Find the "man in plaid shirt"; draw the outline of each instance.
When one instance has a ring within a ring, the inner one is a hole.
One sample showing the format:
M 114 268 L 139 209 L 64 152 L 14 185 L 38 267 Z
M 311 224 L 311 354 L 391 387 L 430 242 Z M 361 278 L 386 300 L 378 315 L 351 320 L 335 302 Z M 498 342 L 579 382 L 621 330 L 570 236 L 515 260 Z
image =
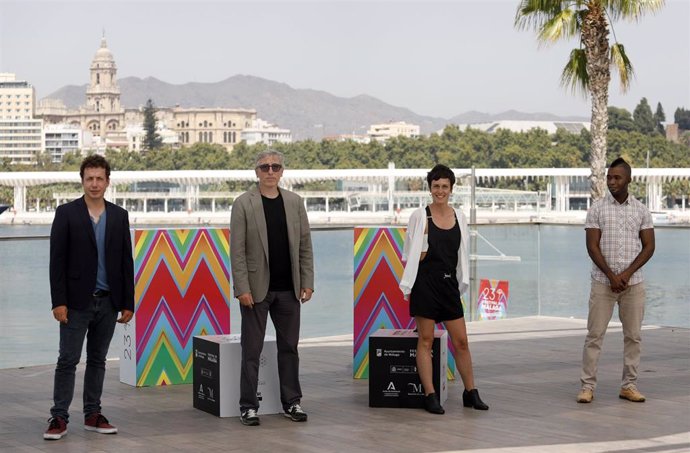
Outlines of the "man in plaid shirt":
M 636 383 L 640 359 L 641 329 L 644 312 L 645 292 L 642 275 L 639 270 L 652 256 L 656 247 L 651 213 L 643 204 L 628 193 L 628 186 L 631 181 L 631 167 L 623 158 L 612 161 L 607 173 L 607 185 L 610 193 L 593 203 L 587 214 L 585 226 L 587 250 L 593 262 L 588 321 L 588 332 L 583 349 L 582 387 L 577 397 L 578 403 L 590 403 L 593 399 L 596 382 L 597 365 L 607 327 L 617 302 L 624 335 L 624 363 L 620 398 L 635 402 L 645 402 L 645 397 L 637 390 Z

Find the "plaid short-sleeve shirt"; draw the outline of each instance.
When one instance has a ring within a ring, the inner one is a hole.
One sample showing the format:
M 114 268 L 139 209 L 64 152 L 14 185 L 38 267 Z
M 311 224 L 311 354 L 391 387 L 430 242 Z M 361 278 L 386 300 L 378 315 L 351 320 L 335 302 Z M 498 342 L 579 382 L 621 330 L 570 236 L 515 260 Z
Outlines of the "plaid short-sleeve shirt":
M 585 224 L 585 229 L 601 229 L 600 248 L 606 262 L 613 272 L 618 274 L 627 269 L 641 251 L 642 245 L 639 235 L 640 231 L 653 228 L 652 216 L 646 206 L 629 194 L 627 200 L 623 203 L 618 203 L 609 192 L 605 197 L 594 202 L 588 211 Z M 591 274 L 592 279 L 608 285 L 610 281 L 597 265 L 593 264 Z M 638 284 L 644 280 L 642 274 L 639 269 L 631 277 L 628 285 Z

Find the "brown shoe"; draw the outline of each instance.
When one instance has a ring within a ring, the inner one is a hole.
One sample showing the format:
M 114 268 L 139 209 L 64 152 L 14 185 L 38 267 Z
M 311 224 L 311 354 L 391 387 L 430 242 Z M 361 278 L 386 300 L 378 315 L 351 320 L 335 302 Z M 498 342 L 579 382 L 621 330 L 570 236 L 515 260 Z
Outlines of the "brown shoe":
M 115 426 L 111 425 L 107 419 L 103 415 L 99 413 L 93 413 L 85 418 L 84 428 L 90 431 L 94 431 L 103 434 L 115 434 L 119 431 Z
M 593 391 L 592 389 L 583 387 L 580 391 L 577 396 L 577 402 L 580 403 L 590 403 L 593 399 Z
M 639 392 L 635 386 L 632 386 L 627 388 L 622 388 L 619 395 L 619 398 L 628 400 L 632 402 L 644 402 L 646 399 L 644 395 Z
M 51 417 L 49 420 L 49 427 L 44 433 L 43 437 L 47 440 L 58 440 L 67 434 L 67 424 L 65 420 L 61 417 Z

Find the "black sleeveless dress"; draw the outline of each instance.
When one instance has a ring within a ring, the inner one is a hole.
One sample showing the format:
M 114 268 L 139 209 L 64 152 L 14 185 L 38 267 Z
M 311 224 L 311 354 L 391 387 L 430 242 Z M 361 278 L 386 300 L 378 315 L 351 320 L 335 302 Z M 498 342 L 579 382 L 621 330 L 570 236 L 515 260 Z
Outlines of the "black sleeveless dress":
M 415 282 L 411 290 L 410 301 L 410 317 L 419 316 L 433 320 L 437 323 L 462 318 L 464 315 L 461 301 L 456 272 L 461 235 L 457 215 L 453 227 L 447 230 L 439 228 L 434 224 L 429 207 L 426 207 L 427 221 L 428 249 L 425 258 L 420 262 Z

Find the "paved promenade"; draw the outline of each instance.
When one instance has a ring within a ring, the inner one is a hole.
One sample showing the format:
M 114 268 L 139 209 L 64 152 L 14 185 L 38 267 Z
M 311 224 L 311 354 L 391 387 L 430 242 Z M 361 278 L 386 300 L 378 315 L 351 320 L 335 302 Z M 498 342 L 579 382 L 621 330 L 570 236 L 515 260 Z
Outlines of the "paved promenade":
M 76 395 L 68 436 L 56 442 L 41 439 L 51 405 L 53 365 L 0 370 L 0 452 L 123 452 L 127 453 L 186 452 L 446 452 L 451 451 L 526 452 L 690 452 L 690 329 L 646 327 L 643 333 L 643 356 L 638 387 L 649 399 L 643 404 L 618 399 L 622 359 L 622 334 L 619 324 L 611 323 L 600 362 L 599 385 L 591 405 L 576 404 L 581 350 L 586 329 L 584 320 L 532 317 L 468 324 L 478 389 L 491 408 L 487 413 L 461 407 L 462 384 L 457 381 L 450 384 L 445 416 L 432 415 L 418 409 L 385 409 L 368 407 L 368 381 L 352 379 L 352 337 L 336 337 L 302 342 L 303 406 L 310 416 L 308 423 L 294 423 L 280 415 L 262 415 L 260 427 L 245 427 L 235 418 L 218 418 L 192 408 L 192 385 L 134 388 L 118 382 L 118 362 L 109 362 L 103 401 L 105 415 L 120 428 L 119 435 L 103 435 L 83 430 L 81 423 L 81 386 L 83 367 L 78 370 Z

